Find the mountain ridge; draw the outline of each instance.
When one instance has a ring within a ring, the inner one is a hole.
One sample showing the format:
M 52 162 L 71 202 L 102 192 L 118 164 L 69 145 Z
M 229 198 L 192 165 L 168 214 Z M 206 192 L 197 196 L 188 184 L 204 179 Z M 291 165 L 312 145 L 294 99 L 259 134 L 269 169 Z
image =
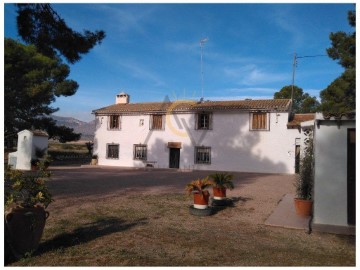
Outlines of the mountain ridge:
M 95 120 L 93 120 L 89 122 L 82 121 L 77 119 L 73 117 L 66 117 L 62 116 L 52 115 L 51 117 L 55 120 L 57 125 L 60 126 L 65 126 L 74 129 L 75 134 L 76 133 L 80 133 L 82 134 L 80 140 L 82 140 L 93 141 L 94 137 L 95 129 Z

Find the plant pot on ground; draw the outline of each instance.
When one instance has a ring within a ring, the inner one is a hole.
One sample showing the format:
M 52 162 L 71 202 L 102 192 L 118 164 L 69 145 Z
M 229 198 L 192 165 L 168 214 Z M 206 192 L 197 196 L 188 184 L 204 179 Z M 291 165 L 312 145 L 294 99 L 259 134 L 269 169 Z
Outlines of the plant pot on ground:
M 204 209 L 208 208 L 208 206 L 210 194 L 208 190 L 205 189 L 209 188 L 212 184 L 212 181 L 210 181 L 207 176 L 206 178 L 194 180 L 187 184 L 186 189 L 186 190 L 189 195 L 193 194 L 194 202 L 193 207 L 197 209 Z
M 234 189 L 234 185 L 232 181 L 233 177 L 233 175 L 226 173 L 214 173 L 216 174 L 211 174 L 210 177 L 212 181 L 213 188 L 213 192 L 214 200 L 225 200 L 226 198 L 226 191 L 227 189 L 231 190 Z
M 98 156 L 96 155 L 92 155 L 91 164 L 92 165 L 97 165 L 98 163 Z
M 295 206 L 296 214 L 302 216 L 312 216 L 313 202 L 312 198 L 313 194 L 314 170 L 314 162 L 313 141 L 314 140 L 310 139 L 304 151 L 303 156 L 300 162 L 300 168 L 299 175 L 296 176 L 295 186 L 296 188 L 296 196 L 294 200 Z
M 50 176 L 50 172 L 45 167 L 44 162 L 38 162 L 39 170 L 35 172 L 29 172 L 25 173 L 18 170 L 12 170 L 10 166 L 6 167 L 4 176 L 5 184 L 5 240 L 7 244 L 5 247 L 11 250 L 6 250 L 5 254 L 12 253 L 15 258 L 19 259 L 24 256 L 33 252 L 37 249 L 43 232 L 46 220 L 49 214 L 45 209 L 52 201 L 52 197 L 47 188 L 46 181 Z

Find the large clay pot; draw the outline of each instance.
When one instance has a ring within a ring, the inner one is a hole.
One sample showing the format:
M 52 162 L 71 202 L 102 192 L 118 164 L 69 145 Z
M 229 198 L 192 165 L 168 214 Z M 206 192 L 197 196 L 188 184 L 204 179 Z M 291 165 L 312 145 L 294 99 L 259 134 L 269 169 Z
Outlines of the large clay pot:
M 98 159 L 91 159 L 91 164 L 89 165 L 97 165 L 98 163 Z
M 297 198 L 294 199 L 296 214 L 302 216 L 311 216 L 312 212 L 313 205 L 313 201 L 311 200 L 305 200 Z
M 226 188 L 221 188 L 213 187 L 213 195 L 215 200 L 222 200 L 226 198 Z
M 201 193 L 194 193 L 194 208 L 201 209 L 205 209 L 209 206 L 208 205 L 210 194 L 208 191 L 204 191 Z
M 49 212 L 45 211 L 43 207 L 38 206 L 31 208 L 26 208 L 18 207 L 14 208 L 9 212 L 5 212 L 5 238 L 9 245 L 13 254 L 17 258 L 21 258 L 27 253 L 31 253 L 37 249 L 40 242 L 45 225 L 46 220 L 49 216 Z

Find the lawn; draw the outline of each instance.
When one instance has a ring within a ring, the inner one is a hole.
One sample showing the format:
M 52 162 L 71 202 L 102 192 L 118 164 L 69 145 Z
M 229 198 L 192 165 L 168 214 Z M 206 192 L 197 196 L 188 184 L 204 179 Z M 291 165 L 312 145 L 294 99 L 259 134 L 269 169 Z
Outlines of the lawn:
M 14 263 L 10 266 L 355 266 L 355 237 L 313 232 L 309 235 L 304 231 L 270 227 L 262 225 L 283 192 L 280 187 L 271 195 L 258 194 L 253 190 L 270 190 L 264 186 L 268 179 L 250 181 L 245 185 L 235 181 L 239 191 L 232 193 L 234 206 L 221 209 L 212 216 L 200 217 L 189 215 L 191 199 L 181 192 L 155 192 L 158 188 L 149 192 L 140 192 L 136 189 L 127 189 L 123 186 L 116 187 L 116 182 L 106 182 L 105 172 L 99 171 L 98 190 L 91 193 L 84 187 L 80 193 L 75 191 L 85 182 L 67 181 L 67 185 L 53 184 L 55 202 L 48 207 L 50 214 L 39 249 L 32 255 Z M 55 179 L 63 180 L 65 174 L 59 174 Z M 267 203 L 271 204 L 270 210 L 261 206 Z M 131 171 L 126 177 L 131 180 L 133 174 Z M 89 179 L 89 187 L 95 184 Z M 119 174 L 119 172 L 112 172 L 107 175 Z M 279 179 L 277 185 L 285 180 Z M 149 177 L 159 177 L 150 174 Z

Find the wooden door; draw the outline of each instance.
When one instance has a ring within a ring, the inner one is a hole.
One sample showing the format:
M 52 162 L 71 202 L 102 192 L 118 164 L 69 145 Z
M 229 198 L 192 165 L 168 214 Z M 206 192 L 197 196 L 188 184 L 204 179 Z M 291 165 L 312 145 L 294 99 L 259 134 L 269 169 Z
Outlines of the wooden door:
M 348 198 L 347 200 L 348 206 L 347 204 L 348 216 L 348 224 L 355 225 L 356 215 L 356 133 L 355 129 L 348 129 L 348 133 L 347 160 L 347 194 Z
M 170 168 L 179 168 L 180 160 L 180 149 L 178 148 L 170 148 L 170 152 L 169 165 Z

